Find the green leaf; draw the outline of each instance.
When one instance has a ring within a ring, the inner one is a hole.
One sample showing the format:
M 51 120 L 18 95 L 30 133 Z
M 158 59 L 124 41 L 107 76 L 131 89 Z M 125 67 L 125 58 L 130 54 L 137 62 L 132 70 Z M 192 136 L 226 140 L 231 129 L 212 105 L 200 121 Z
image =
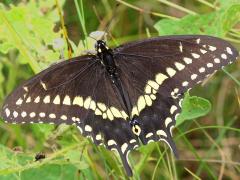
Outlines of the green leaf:
M 80 160 L 82 156 L 82 155 L 81 151 L 75 150 L 71 150 L 69 151 L 65 154 L 65 158 L 72 164 L 73 164 L 79 169 L 87 169 L 89 167 L 88 164 L 84 163 L 86 162 L 80 161 Z
M 232 27 L 233 26 L 239 22 L 240 22 L 240 2 L 239 4 L 233 5 L 226 10 L 223 15 L 222 22 L 223 27 L 222 27 L 225 32 L 229 31 Z
M 228 8 L 218 11 L 207 14 L 201 15 L 188 15 L 183 18 L 179 20 L 176 20 L 166 19 L 158 21 L 154 26 L 157 31 L 158 31 L 159 35 L 185 34 L 206 34 L 221 37 L 225 36 L 225 35 L 240 19 L 240 4 L 235 4 Z
M 7 42 L 2 42 L 4 43 L 0 44 L 0 52 L 4 53 L 2 54 L 7 54 L 10 50 L 14 48 L 15 47 L 11 44 Z
M 219 4 L 221 8 L 226 8 L 231 6 L 235 4 L 239 4 L 240 3 L 239 0 L 218 0 L 214 3 L 217 4 Z
M 195 96 L 192 96 L 192 97 L 187 93 L 186 92 L 185 97 L 182 103 L 182 111 L 180 115 L 178 117 L 176 121 L 176 126 L 178 126 L 187 120 L 191 120 L 205 115 L 211 110 L 211 103 L 207 100 L 203 98 Z

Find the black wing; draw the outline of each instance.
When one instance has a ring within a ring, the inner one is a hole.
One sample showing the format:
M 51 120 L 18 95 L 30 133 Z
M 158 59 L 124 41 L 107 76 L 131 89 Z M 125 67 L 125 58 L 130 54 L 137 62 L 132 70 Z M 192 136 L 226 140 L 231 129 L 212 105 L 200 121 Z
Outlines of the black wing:
M 67 124 L 71 124 L 77 121 L 83 120 L 87 117 L 89 112 L 92 112 L 96 115 L 102 116 L 103 119 L 113 120 L 115 116 L 107 109 L 118 109 L 116 117 L 124 118 L 126 116 L 123 109 L 120 100 L 116 97 L 115 99 L 115 91 L 111 84 L 111 83 L 100 63 L 95 56 L 82 56 L 56 64 L 45 70 L 24 83 L 8 96 L 3 107 L 2 115 L 7 122 L 16 123 L 26 123 L 30 122 L 37 123 L 46 123 L 51 122 L 55 124 L 65 123 Z
M 234 47 L 229 43 L 221 39 L 208 36 L 194 35 L 192 36 L 168 36 L 155 38 L 124 44 L 114 50 L 115 59 L 122 72 L 125 72 L 122 76 L 123 82 L 126 81 L 126 87 L 132 102 L 133 102 L 132 117 L 136 115 L 139 120 L 141 128 L 140 140 L 145 144 L 152 141 L 162 140 L 166 142 L 177 156 L 176 149 L 171 137 L 171 132 L 175 124 L 176 119 L 181 110 L 181 101 L 183 97 L 183 93 L 190 89 L 196 84 L 201 82 L 207 77 L 219 69 L 231 63 L 237 59 L 238 53 Z
M 83 56 L 56 65 L 44 71 L 22 85 L 8 97 L 4 105 L 2 115 L 7 122 L 17 123 L 30 122 L 43 123 L 41 122 L 76 124 L 84 136 L 88 136 L 97 144 L 104 144 L 108 149 L 115 150 L 119 153 L 128 175 L 132 174 L 127 157 L 129 152 L 139 145 L 138 139 L 132 131 L 126 118 L 127 118 L 126 110 L 105 72 L 101 67 L 95 56 Z M 176 152 L 174 144 L 171 138 L 171 130 L 175 123 L 175 118 L 180 111 L 180 107 L 179 103 L 182 98 L 182 94 L 196 83 L 212 72 L 234 60 L 237 54 L 233 47 L 224 41 L 215 38 L 202 36 L 175 36 L 169 37 L 156 38 L 137 42 L 124 45 L 114 50 L 115 59 L 116 63 L 120 69 L 120 78 L 125 89 L 131 99 L 133 105 L 132 112 L 132 116 L 137 115 L 140 120 L 141 130 L 140 139 L 145 144 L 151 141 L 163 140 L 168 143 L 174 152 Z M 199 69 L 206 66 L 210 68 L 212 63 L 212 70 L 205 69 L 202 74 L 197 74 Z M 215 57 L 220 55 L 226 62 L 218 62 Z M 191 81 L 193 73 L 196 73 L 198 77 Z M 183 80 L 189 82 L 183 84 Z
M 59 124 L 63 123 L 70 124 L 76 124 L 78 128 L 84 136 L 91 138 L 96 145 L 102 144 L 111 150 L 117 150 L 129 175 L 131 175 L 131 170 L 127 161 L 127 152 L 131 149 L 138 147 L 138 140 L 132 132 L 126 119 L 127 115 L 120 99 L 117 95 L 113 86 L 104 69 L 101 65 L 96 56 L 83 56 L 68 60 L 54 65 L 24 83 L 8 96 L 3 106 L 2 112 L 2 116 L 5 122 L 14 123 L 44 123 Z

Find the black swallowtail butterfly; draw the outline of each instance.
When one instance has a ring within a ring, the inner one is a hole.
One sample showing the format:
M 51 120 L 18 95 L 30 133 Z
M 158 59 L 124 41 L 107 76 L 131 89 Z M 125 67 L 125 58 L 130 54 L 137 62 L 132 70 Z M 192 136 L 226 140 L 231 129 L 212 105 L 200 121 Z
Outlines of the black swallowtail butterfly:
M 5 121 L 11 123 L 30 123 L 75 124 L 83 135 L 91 138 L 94 143 L 98 145 L 104 145 L 108 149 L 117 151 L 120 156 L 127 174 L 131 177 L 132 173 L 128 160 L 128 155 L 131 150 L 137 148 L 141 142 L 146 144 L 152 141 L 165 141 L 176 156 L 177 152 L 174 142 L 172 140 L 172 130 L 175 124 L 175 121 L 181 110 L 181 101 L 185 92 L 214 72 L 237 59 L 238 53 L 232 45 L 221 39 L 209 36 L 195 35 L 184 36 L 166 36 L 147 39 L 122 45 L 114 49 L 109 49 L 103 40 L 97 40 L 96 45 L 97 55 L 87 55 L 78 57 L 56 64 L 41 72 L 31 79 L 24 83 L 13 92 L 6 100 L 2 110 L 2 115 Z

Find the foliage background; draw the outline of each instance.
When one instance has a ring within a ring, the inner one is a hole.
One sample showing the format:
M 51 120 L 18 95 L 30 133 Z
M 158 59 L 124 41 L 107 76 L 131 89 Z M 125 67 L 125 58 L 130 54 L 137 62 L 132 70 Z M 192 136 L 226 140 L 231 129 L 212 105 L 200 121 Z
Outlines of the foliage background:
M 2 103 L 6 96 L 23 81 L 62 57 L 70 57 L 67 48 L 67 44 L 64 38 L 58 10 L 59 7 L 64 15 L 64 23 L 68 33 L 70 42 L 73 48 L 73 56 L 79 55 L 85 50 L 93 47 L 94 41 L 87 36 L 90 32 L 98 30 L 105 30 L 111 18 L 114 17 L 109 28 L 109 44 L 115 46 L 121 43 L 151 36 L 171 34 L 206 34 L 221 37 L 233 43 L 240 50 L 240 0 L 174 0 L 170 1 L 160 0 L 152 0 L 148 1 L 140 0 L 98 0 L 68 0 L 44 0 L 40 1 L 34 0 L 3 0 L 0 4 L 0 103 Z M 240 93 L 240 65 L 239 61 L 216 73 L 202 85 L 195 88 L 191 91 L 192 96 L 186 95 L 184 102 L 184 111 L 178 120 L 178 124 L 174 134 L 174 139 L 180 152 L 180 157 L 177 161 L 163 143 L 151 143 L 146 146 L 139 148 L 131 154 L 130 160 L 134 170 L 134 179 L 185 179 L 238 179 L 240 175 Z M 74 126 L 63 125 L 59 126 L 41 124 L 27 125 L 17 125 L 5 124 L 3 119 L 0 124 L 0 179 L 96 179 L 126 179 L 120 160 L 110 152 L 101 147 L 97 147 L 88 140 L 80 135 Z M 44 152 L 48 158 L 36 163 L 34 159 L 37 152 Z M 117 1 L 121 6 L 116 7 Z

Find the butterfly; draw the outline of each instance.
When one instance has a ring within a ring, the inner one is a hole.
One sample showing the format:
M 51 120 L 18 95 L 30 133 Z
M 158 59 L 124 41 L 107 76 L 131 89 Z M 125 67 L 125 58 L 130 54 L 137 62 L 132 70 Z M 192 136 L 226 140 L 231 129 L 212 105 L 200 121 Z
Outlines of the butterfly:
M 107 46 L 105 41 L 101 40 L 97 40 L 95 46 L 97 54 L 93 55 L 86 55 L 78 57 L 55 64 L 44 70 L 29 80 L 25 82 L 8 96 L 2 108 L 2 115 L 5 122 L 12 123 L 26 123 L 75 124 L 83 136 L 90 138 L 97 145 L 102 145 L 111 150 L 116 151 L 119 155 L 128 176 L 132 176 L 132 171 L 128 161 L 128 156 L 130 151 L 140 146 L 140 143 L 145 144 L 155 141 L 164 141 L 170 148 L 175 155 L 178 156 L 177 150 L 172 138 L 172 131 L 175 125 L 177 117 L 181 111 L 181 103 L 184 97 L 184 93 L 202 81 L 211 74 L 236 60 L 238 56 L 237 50 L 229 43 L 219 38 L 202 35 L 179 35 L 177 36 L 168 36 L 156 37 L 124 44 L 112 49 Z

